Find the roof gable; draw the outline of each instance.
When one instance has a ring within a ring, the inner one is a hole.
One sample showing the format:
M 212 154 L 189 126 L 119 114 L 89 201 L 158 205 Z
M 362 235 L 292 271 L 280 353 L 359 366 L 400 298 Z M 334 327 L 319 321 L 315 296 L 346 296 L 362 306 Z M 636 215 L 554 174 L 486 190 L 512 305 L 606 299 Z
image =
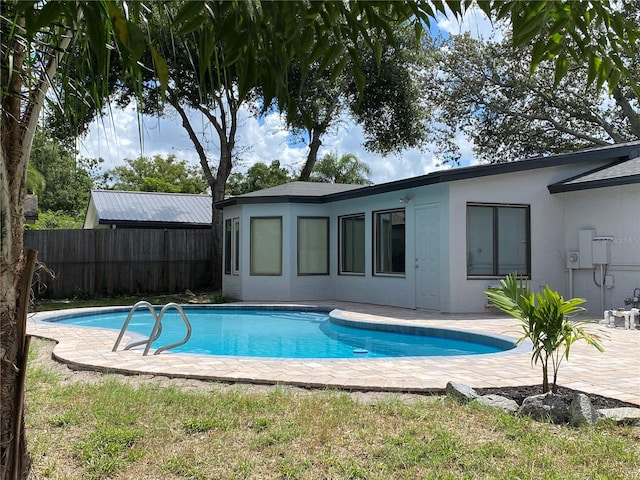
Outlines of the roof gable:
M 573 177 L 549 186 L 550 193 L 554 193 L 583 190 L 636 183 L 640 183 L 640 156 L 634 158 L 596 169 L 590 171 Z
M 319 196 L 326 195 L 348 191 L 365 187 L 364 185 L 354 184 L 342 184 L 330 183 L 310 182 L 296 181 L 244 194 L 239 196 L 244 198 L 258 196 L 262 197 L 269 196 Z
M 96 209 L 99 224 L 108 224 L 138 226 L 187 226 L 210 225 L 212 220 L 212 203 L 211 196 L 204 195 L 121 191 L 103 190 L 91 190 L 91 199 Z

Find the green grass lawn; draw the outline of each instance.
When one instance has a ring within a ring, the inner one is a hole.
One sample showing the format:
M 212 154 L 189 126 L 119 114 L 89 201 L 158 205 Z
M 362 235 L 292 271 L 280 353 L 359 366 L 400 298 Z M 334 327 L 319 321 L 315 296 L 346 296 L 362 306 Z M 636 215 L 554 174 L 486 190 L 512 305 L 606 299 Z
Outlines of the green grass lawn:
M 281 387 L 232 386 L 212 383 L 196 390 L 177 387 L 156 379 L 91 374 L 91 381 L 76 381 L 66 372 L 41 359 L 48 356 L 49 343 L 34 339 L 27 381 L 26 406 L 26 427 L 33 464 L 32 478 L 81 479 L 501 479 L 640 479 L 640 428 L 620 427 L 607 422 L 578 428 L 539 423 L 473 404 L 461 405 L 447 397 L 392 394 L 358 395 L 333 391 L 312 391 Z
M 160 295 L 156 294 L 132 296 L 113 296 L 65 299 L 38 299 L 30 307 L 30 312 L 50 311 L 74 308 L 89 307 L 116 306 L 132 306 L 139 301 L 144 300 L 156 305 L 164 305 L 171 302 L 182 304 L 192 300 L 197 303 L 225 303 L 231 301 L 229 297 L 219 292 L 218 293 L 196 294 L 191 295 L 183 294 L 172 294 Z

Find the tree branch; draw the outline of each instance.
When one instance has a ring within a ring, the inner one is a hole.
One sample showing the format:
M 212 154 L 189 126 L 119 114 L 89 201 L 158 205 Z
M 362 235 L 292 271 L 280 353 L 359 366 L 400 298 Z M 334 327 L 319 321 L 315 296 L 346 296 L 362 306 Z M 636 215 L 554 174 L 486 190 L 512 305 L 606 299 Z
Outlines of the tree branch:
M 625 117 L 628 121 L 633 134 L 640 139 L 640 120 L 637 112 L 633 108 L 626 97 L 623 94 L 620 88 L 616 87 L 613 91 L 613 96 L 617 104 L 622 111 Z
M 183 126 L 187 132 L 195 148 L 199 158 L 201 166 L 208 184 L 212 189 L 215 183 L 215 177 L 212 172 L 207 160 L 206 153 L 184 110 L 176 97 L 175 91 L 168 87 L 167 92 L 167 100 L 178 113 L 181 118 Z

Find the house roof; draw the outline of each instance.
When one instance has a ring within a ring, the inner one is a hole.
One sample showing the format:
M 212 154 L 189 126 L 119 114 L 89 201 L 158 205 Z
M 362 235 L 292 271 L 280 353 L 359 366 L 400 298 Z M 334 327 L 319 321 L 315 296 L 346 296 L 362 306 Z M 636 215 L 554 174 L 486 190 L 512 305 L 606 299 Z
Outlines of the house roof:
M 584 173 L 549 186 L 550 193 L 555 193 L 581 190 L 636 183 L 640 183 L 640 156 L 611 165 L 603 167 Z
M 539 156 L 517 161 L 494 164 L 488 164 L 437 171 L 425 175 L 369 186 L 352 185 L 343 191 L 331 191 L 323 192 L 319 190 L 312 194 L 314 186 L 310 185 L 303 196 L 280 190 L 280 194 L 274 195 L 268 193 L 272 188 L 226 199 L 215 204 L 218 209 L 237 204 L 257 203 L 267 200 L 271 203 L 293 202 L 300 203 L 323 203 L 401 190 L 433 184 L 444 183 L 474 178 L 525 171 L 597 160 L 611 161 L 607 168 L 622 163 L 640 156 L 640 141 L 630 142 L 590 148 L 568 153 L 546 156 Z M 294 185 L 306 182 L 293 182 Z M 291 188 L 304 188 L 299 186 Z
M 179 226 L 189 227 L 210 226 L 212 219 L 212 201 L 210 195 L 203 195 L 145 192 L 136 192 L 108 190 L 91 190 L 91 201 L 95 206 L 99 224 L 117 225 L 135 227 L 135 226 L 154 227 Z
M 217 202 L 216 207 L 226 206 L 227 203 L 232 204 L 239 200 L 242 204 L 253 203 L 258 203 L 263 202 L 266 198 L 271 203 L 295 202 L 296 203 L 322 203 L 321 199 L 331 195 L 342 193 L 364 188 L 364 185 L 348 184 L 333 184 L 327 183 L 295 181 L 277 186 L 252 192 L 228 199 L 222 202 Z

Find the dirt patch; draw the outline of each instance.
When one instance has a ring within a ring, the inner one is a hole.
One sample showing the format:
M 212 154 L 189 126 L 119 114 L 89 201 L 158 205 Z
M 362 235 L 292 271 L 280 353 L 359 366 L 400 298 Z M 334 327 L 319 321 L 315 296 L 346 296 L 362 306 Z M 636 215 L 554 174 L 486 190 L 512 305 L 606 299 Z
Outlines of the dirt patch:
M 591 401 L 593 406 L 597 409 L 627 407 L 638 408 L 638 405 L 622 401 L 617 399 L 579 391 L 560 386 L 558 388 L 557 395 L 561 396 L 565 403 L 570 404 L 574 394 L 579 393 L 583 393 L 588 396 Z M 482 395 L 495 394 L 503 396 L 515 400 L 520 406 L 526 397 L 542 394 L 542 385 L 531 385 L 525 386 L 499 388 L 495 388 L 475 389 L 477 393 Z

